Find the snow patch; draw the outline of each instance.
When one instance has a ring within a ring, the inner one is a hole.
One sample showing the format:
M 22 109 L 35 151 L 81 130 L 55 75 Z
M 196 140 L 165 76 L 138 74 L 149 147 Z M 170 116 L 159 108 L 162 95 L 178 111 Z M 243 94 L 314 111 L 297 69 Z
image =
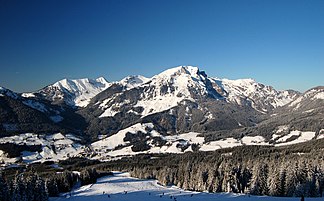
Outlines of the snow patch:
M 89 104 L 91 99 L 99 93 L 111 86 L 111 83 L 107 82 L 103 77 L 100 77 L 96 79 L 95 80 L 86 78 L 82 79 L 64 79 L 57 82 L 47 87 L 41 91 L 40 92 L 46 95 L 46 91 L 52 91 L 55 93 L 51 96 L 52 100 L 61 99 L 63 99 L 66 97 L 62 94 L 68 94 L 66 95 L 70 98 L 66 98 L 65 100 L 68 104 L 77 106 L 81 107 L 85 107 Z
M 120 81 L 118 82 L 121 84 L 126 87 L 127 90 L 138 87 L 139 86 L 149 81 L 150 79 L 140 75 L 136 75 L 138 76 L 130 76 L 126 77 Z
M 304 132 L 296 130 L 295 131 L 291 131 L 289 134 L 282 137 L 277 140 L 276 141 L 277 145 L 276 143 L 275 146 L 281 146 L 294 144 L 304 142 L 311 140 L 315 138 L 315 132 Z M 292 136 L 296 136 L 296 139 L 292 140 L 293 141 L 286 142 L 289 138 L 294 137 Z
M 317 94 L 312 98 L 315 99 L 320 99 L 324 100 L 324 92 L 321 92 Z
M 38 162 L 43 162 L 49 160 L 56 161 L 65 159 L 68 157 L 79 156 L 80 153 L 84 152 L 85 147 L 74 141 L 73 139 L 79 139 L 71 134 L 64 136 L 63 134 L 59 133 L 51 135 L 43 136 L 45 135 L 39 135 L 31 133 L 24 133 L 26 134 L 15 135 L 17 136 L 6 137 L 0 138 L 0 144 L 7 143 L 14 143 L 20 145 L 41 145 L 42 147 L 40 152 L 30 152 L 26 151 L 22 152 L 22 157 L 23 161 L 27 163 Z M 3 159 L 7 165 L 16 161 L 16 159 L 11 159 L 0 157 L 0 159 Z
M 31 93 L 22 93 L 21 96 L 27 98 L 31 98 L 35 97 L 35 94 Z

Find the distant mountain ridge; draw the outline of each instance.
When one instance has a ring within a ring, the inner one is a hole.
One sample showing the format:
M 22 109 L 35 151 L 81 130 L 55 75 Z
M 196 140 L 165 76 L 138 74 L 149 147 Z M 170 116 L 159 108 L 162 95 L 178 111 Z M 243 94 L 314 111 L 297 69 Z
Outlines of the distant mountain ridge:
M 109 155 L 99 152 L 103 156 L 129 155 L 148 152 L 173 152 L 178 153 L 197 150 L 205 151 L 232 146 L 248 144 L 265 145 L 270 145 L 295 143 L 324 137 L 324 86 L 319 86 L 302 93 L 291 90 L 278 91 L 272 87 L 259 83 L 252 79 L 243 79 L 233 80 L 210 77 L 197 67 L 189 66 L 179 66 L 162 72 L 150 78 L 139 76 L 129 76 L 117 82 L 108 82 L 104 78 L 90 79 L 64 79 L 35 92 L 29 93 L 16 93 L 0 86 L 0 137 L 16 136 L 21 134 L 26 137 L 26 133 L 45 136 L 41 141 L 46 141 L 46 137 L 60 132 L 63 136 L 72 134 L 79 139 L 76 146 L 86 143 L 95 154 L 100 154 L 94 149 L 111 151 Z M 83 154 L 90 151 L 83 146 L 84 151 L 76 150 L 72 153 Z M 32 136 L 36 141 L 40 137 Z M 69 142 L 67 147 L 75 143 Z
M 45 99 L 56 102 L 63 101 L 68 105 L 73 106 L 85 107 L 93 97 L 107 88 L 111 85 L 105 78 L 101 77 L 95 79 L 90 79 L 86 78 L 82 79 L 64 79 L 59 81 L 40 90 L 35 93 L 40 95 L 44 97 Z

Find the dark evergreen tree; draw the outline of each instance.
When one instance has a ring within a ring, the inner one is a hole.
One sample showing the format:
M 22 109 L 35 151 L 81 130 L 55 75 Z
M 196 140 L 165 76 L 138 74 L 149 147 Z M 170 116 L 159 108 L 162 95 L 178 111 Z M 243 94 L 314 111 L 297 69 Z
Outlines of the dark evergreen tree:
M 0 201 L 9 201 L 9 191 L 6 181 L 4 180 L 2 172 L 0 172 Z

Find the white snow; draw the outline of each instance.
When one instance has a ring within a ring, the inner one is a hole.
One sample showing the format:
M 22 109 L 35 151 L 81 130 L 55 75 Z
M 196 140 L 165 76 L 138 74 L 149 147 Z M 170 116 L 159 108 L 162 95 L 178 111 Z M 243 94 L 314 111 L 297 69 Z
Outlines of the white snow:
M 293 136 L 297 136 L 301 135 L 301 132 L 299 131 L 293 131 L 289 133 L 289 134 L 282 137 L 276 140 L 277 144 L 279 142 L 287 142 L 285 141 Z
M 241 139 L 242 143 L 242 144 L 249 145 L 269 145 L 269 144 L 265 142 L 265 138 L 261 136 L 245 136 Z
M 319 132 L 319 136 L 318 134 L 317 139 L 321 139 L 324 138 L 324 129 L 321 129 Z
M 152 114 L 168 110 L 176 106 L 181 102 L 185 100 L 195 101 L 191 95 L 190 88 L 194 88 L 198 93 L 198 95 L 203 96 L 208 93 L 204 81 L 206 78 L 198 73 L 199 71 L 198 67 L 186 66 L 180 66 L 178 67 L 172 68 L 165 71 L 148 79 L 141 76 L 133 76 L 127 77 L 120 81 L 119 83 L 125 86 L 126 90 L 136 87 L 144 90 L 141 96 L 133 106 L 134 107 L 141 107 L 145 110 L 139 114 L 143 117 Z M 120 104 L 111 106 L 111 102 L 120 94 L 114 94 L 114 96 L 108 98 L 100 103 L 100 108 L 105 111 L 99 116 L 102 117 L 113 116 L 119 112 L 119 107 L 131 103 L 127 100 Z M 131 112 L 135 111 L 128 111 Z
M 166 139 L 168 141 L 175 142 L 173 141 L 183 140 L 187 141 L 191 143 L 201 144 L 204 143 L 204 137 L 198 137 L 199 133 L 191 132 L 190 133 L 186 133 L 177 135 L 169 136 L 164 137 L 164 139 Z
M 144 110 L 141 114 L 143 115 L 141 116 L 146 116 L 152 114 L 161 112 L 169 109 L 178 105 L 184 98 L 182 97 L 178 97 L 171 94 L 163 96 L 156 96 L 155 98 L 151 99 L 142 100 L 138 102 L 135 106 L 136 107 L 142 107 L 145 109 Z M 191 101 L 193 100 L 191 99 L 190 99 Z
M 53 100 L 58 99 L 62 99 L 62 93 L 68 93 L 72 96 L 72 100 L 66 99 L 67 103 L 71 105 L 75 105 L 80 107 L 84 107 L 88 105 L 91 99 L 99 93 L 111 86 L 111 83 L 107 82 L 103 77 L 100 77 L 96 79 L 90 79 L 86 78 L 82 79 L 64 79 L 57 82 L 45 88 L 47 90 L 59 90 L 61 93 L 57 93 L 56 91 L 52 98 Z
M 252 79 L 243 79 L 231 80 L 227 79 L 211 78 L 210 80 L 214 83 L 215 89 L 222 88 L 227 93 L 226 96 L 228 101 L 236 103 L 240 105 L 246 104 L 250 103 L 253 108 L 262 113 L 268 112 L 266 108 L 257 108 L 256 103 L 267 106 L 271 106 L 275 108 L 285 105 L 294 100 L 295 96 L 291 95 L 288 91 L 277 91 L 270 86 L 266 86 L 260 83 L 259 83 Z
M 292 109 L 297 110 L 299 107 L 300 109 L 301 104 L 307 104 L 312 100 L 324 100 L 324 88 L 315 88 L 307 91 L 301 96 L 295 100 L 290 103 L 289 106 L 290 107 L 295 107 Z
M 201 148 L 198 150 L 203 151 L 213 151 L 218 149 L 227 148 L 245 145 L 268 145 L 270 144 L 266 143 L 264 137 L 260 136 L 244 136 L 241 140 L 232 138 L 227 138 L 215 141 L 213 141 L 203 144 Z
M 198 67 L 188 66 L 180 66 L 163 71 L 149 79 L 142 76 L 129 76 L 118 82 L 115 82 L 124 86 L 124 91 L 135 88 L 139 88 L 143 89 L 143 93 L 141 95 L 131 107 L 142 107 L 143 109 L 142 113 L 135 112 L 132 110 L 126 112 L 130 113 L 134 113 L 143 117 L 153 114 L 169 110 L 186 100 L 194 102 L 196 97 L 205 97 L 210 89 L 206 85 L 206 80 L 210 81 L 215 90 L 223 96 L 228 101 L 236 103 L 240 105 L 251 105 L 253 108 L 262 113 L 266 113 L 270 109 L 279 107 L 287 104 L 296 98 L 296 94 L 292 93 L 289 91 L 277 91 L 270 86 L 266 86 L 251 79 L 241 79 L 235 80 L 212 78 L 207 77 L 207 76 L 199 71 Z M 101 102 L 97 103 L 104 112 L 98 117 L 108 117 L 113 116 L 120 112 L 120 108 L 126 104 L 130 104 L 130 100 L 125 100 L 125 103 L 112 104 L 115 99 L 121 95 L 119 94 L 114 94 L 114 95 Z M 209 120 L 214 118 L 211 113 L 207 113 L 206 116 Z
M 286 125 L 282 125 L 284 126 L 279 126 L 276 132 L 277 134 L 288 130 L 290 128 Z
M 118 110 L 114 110 L 114 108 L 112 107 L 110 107 L 104 111 L 99 117 L 99 118 L 108 117 L 112 117 L 116 115 L 116 114 L 120 112 Z
M 105 109 L 103 113 L 99 116 L 99 118 L 106 117 L 115 116 L 118 112 L 119 114 L 119 108 L 123 106 L 124 105 L 129 104 L 129 100 L 123 100 L 125 101 L 112 105 L 114 106 L 109 107 L 106 105 L 111 103 L 109 102 L 113 100 L 114 99 L 107 99 L 105 100 L 101 103 L 99 107 L 102 109 Z
M 140 131 L 144 133 L 146 133 L 146 128 L 152 128 L 154 124 L 150 123 L 146 124 L 141 124 L 139 123 L 122 130 L 115 134 L 102 140 L 100 140 L 91 144 L 91 145 L 93 148 L 94 149 L 102 150 L 104 151 L 108 149 L 113 149 L 120 145 L 126 145 L 127 143 L 123 141 L 126 136 L 126 133 L 131 133 L 135 134 Z
M 173 68 L 169 69 L 151 78 L 151 82 L 146 85 L 142 85 L 142 87 L 148 86 L 149 87 L 151 86 L 155 89 L 152 91 L 144 92 L 142 99 L 138 101 L 138 103 L 134 106 L 139 106 L 144 108 L 144 110 L 141 114 L 144 116 L 164 111 L 178 105 L 181 101 L 186 100 L 195 101 L 192 97 L 189 89 L 193 88 L 198 91 L 201 96 L 208 94 L 206 87 L 204 83 L 205 77 L 199 74 L 199 70 L 197 67 L 189 66 L 180 66 Z M 168 87 L 166 92 L 162 92 L 162 87 Z M 174 90 L 170 90 L 172 86 Z
M 324 100 L 324 92 L 321 92 L 317 94 L 314 96 L 314 99 L 320 99 Z
M 26 98 L 30 98 L 35 97 L 35 94 L 33 93 L 22 93 L 21 96 Z
M 274 145 L 276 146 L 281 146 L 294 144 L 308 141 L 313 139 L 314 137 L 315 139 L 315 132 L 303 132 L 296 130 L 295 131 L 291 131 L 289 134 L 282 137 L 276 140 L 276 143 L 279 143 Z M 287 142 L 285 141 L 288 139 L 293 136 L 299 136 L 295 140 Z
M 0 143 L 14 143 L 20 145 L 42 145 L 42 150 L 40 153 L 36 152 L 28 152 L 26 151 L 22 152 L 22 159 L 27 163 L 40 161 L 41 162 L 48 160 L 56 161 L 64 159 L 70 156 L 77 156 L 84 151 L 85 147 L 74 141 L 76 139 L 80 140 L 71 134 L 65 136 L 60 133 L 55 134 L 46 136 L 29 133 L 17 135 L 16 136 L 6 137 L 0 138 Z M 7 165 L 8 164 L 13 163 L 12 159 L 8 159 L 0 156 L 0 160 L 3 159 Z M 51 149 L 55 146 L 55 150 Z
M 62 194 L 61 197 L 54 197 L 50 198 L 50 201 L 61 201 L 65 200 L 78 201 L 104 201 L 108 200 L 129 201 L 154 201 L 158 200 L 165 201 L 173 200 L 174 196 L 178 201 L 212 201 L 216 200 L 221 201 L 229 201 L 233 200 L 242 201 L 255 201 L 262 200 L 269 201 L 278 200 L 293 201 L 301 198 L 290 197 L 280 197 L 258 196 L 249 196 L 245 194 L 225 193 L 213 193 L 189 191 L 181 189 L 175 186 L 161 186 L 157 180 L 146 180 L 134 178 L 127 173 L 114 172 L 114 176 L 107 176 L 98 179 L 96 183 L 80 187 L 72 191 L 70 198 L 70 193 Z M 321 198 L 306 198 L 305 200 L 313 201 L 323 199 Z
M 118 82 L 121 84 L 126 87 L 127 90 L 138 87 L 139 86 L 149 81 L 150 79 L 140 75 L 136 75 L 138 76 L 130 76 L 126 77 L 120 81 Z

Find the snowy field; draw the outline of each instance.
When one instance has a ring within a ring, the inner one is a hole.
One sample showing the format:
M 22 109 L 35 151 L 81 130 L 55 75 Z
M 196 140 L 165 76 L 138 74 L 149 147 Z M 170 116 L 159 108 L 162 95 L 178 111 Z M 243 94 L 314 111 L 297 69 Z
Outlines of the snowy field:
M 225 200 L 251 201 L 264 200 L 288 200 L 286 201 L 300 200 L 300 198 L 288 198 L 260 196 L 250 196 L 241 194 L 225 193 L 219 193 L 215 194 L 211 193 L 193 192 L 180 189 L 176 187 L 166 187 L 159 185 L 156 180 L 143 180 L 130 177 L 128 173 L 115 173 L 115 176 L 109 176 L 98 179 L 96 184 L 84 186 L 74 190 L 71 194 L 71 198 L 69 193 L 60 197 L 50 198 L 50 201 L 60 201 L 64 200 L 79 201 L 100 201 L 105 200 L 136 201 L 174 200 L 181 201 L 203 201 L 216 200 L 220 201 Z M 323 200 L 323 198 L 305 198 L 305 200 Z

